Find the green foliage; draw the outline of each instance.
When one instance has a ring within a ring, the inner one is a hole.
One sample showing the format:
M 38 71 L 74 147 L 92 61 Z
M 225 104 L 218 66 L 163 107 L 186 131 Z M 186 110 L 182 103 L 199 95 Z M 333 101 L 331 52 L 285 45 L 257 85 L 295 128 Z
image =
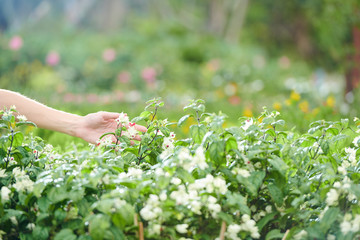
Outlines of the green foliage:
M 158 119 L 158 112 L 165 104 L 158 98 L 147 102 L 146 109 L 130 121 L 128 116 L 122 113 L 117 121 L 118 129 L 113 133 L 104 134 L 97 145 L 81 151 L 76 149 L 60 153 L 44 143 L 39 137 L 27 136 L 21 131 L 22 125 L 30 123 L 19 117 L 14 109 L 1 111 L 0 164 L 0 235 L 4 239 L 138 239 L 139 223 L 143 224 L 146 239 L 214 239 L 219 236 L 222 222 L 227 224 L 225 235 L 227 239 L 314 239 L 324 239 L 329 238 L 350 239 L 358 237 L 360 228 L 359 187 L 360 175 L 358 170 L 359 120 L 317 121 L 311 123 L 308 132 L 301 134 L 288 130 L 279 112 L 264 110 L 258 118 L 241 118 L 237 126 L 224 127 L 225 115 L 206 112 L 204 100 L 195 100 L 185 107 L 186 115 L 176 122 Z M 194 118 L 187 138 L 177 138 L 169 128 L 174 125 L 180 126 Z M 148 131 L 141 136 L 141 141 L 132 142 L 134 121 L 147 126 Z

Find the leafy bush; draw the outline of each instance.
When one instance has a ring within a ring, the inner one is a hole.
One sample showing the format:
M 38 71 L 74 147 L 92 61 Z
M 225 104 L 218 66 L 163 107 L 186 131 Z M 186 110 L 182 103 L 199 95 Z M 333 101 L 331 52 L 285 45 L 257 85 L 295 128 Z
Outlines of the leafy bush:
M 353 124 L 347 119 L 333 122 L 322 120 L 311 123 L 308 132 L 301 134 L 286 129 L 285 121 L 281 119 L 279 112 L 264 110 L 259 118 L 240 118 L 238 126 L 224 127 L 225 115 L 205 112 L 204 100 L 195 100 L 185 107 L 187 114 L 174 123 L 156 118 L 163 103 L 158 98 L 148 102 L 144 112 L 130 121 L 127 115 L 121 114 L 116 132 L 104 134 L 97 145 L 81 151 L 76 149 L 63 153 L 58 153 L 37 137 L 25 136 L 18 128 L 27 123 L 23 117 L 14 117 L 14 109 L 2 111 L 0 147 L 0 187 L 1 191 L 0 214 L 0 235 L 5 239 L 140 239 L 205 239 L 350 239 L 360 236 L 359 183 L 360 178 L 357 152 L 360 137 L 356 126 L 360 123 L 358 118 Z M 181 126 L 190 119 L 194 120 L 189 130 L 187 138 L 177 139 L 174 133 L 169 130 L 171 125 Z M 145 123 L 148 129 L 140 142 L 130 142 L 135 133 L 132 125 L 136 122 Z

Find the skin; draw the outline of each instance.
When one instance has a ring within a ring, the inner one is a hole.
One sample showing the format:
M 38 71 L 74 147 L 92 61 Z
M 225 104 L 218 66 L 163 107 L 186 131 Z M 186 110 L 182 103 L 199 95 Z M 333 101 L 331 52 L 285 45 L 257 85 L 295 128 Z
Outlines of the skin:
M 116 119 L 119 117 L 119 113 L 101 111 L 83 116 L 77 115 L 54 109 L 22 95 L 18 93 L 7 90 L 0 89 L 0 105 L 1 109 L 15 105 L 19 115 L 25 115 L 29 121 L 34 122 L 38 127 L 51 130 L 56 131 L 80 138 L 94 145 L 101 135 L 108 132 L 114 132 L 117 127 Z M 135 129 L 141 132 L 145 132 L 147 131 L 146 127 L 139 125 L 135 125 Z M 138 134 L 133 140 L 140 140 L 140 136 Z

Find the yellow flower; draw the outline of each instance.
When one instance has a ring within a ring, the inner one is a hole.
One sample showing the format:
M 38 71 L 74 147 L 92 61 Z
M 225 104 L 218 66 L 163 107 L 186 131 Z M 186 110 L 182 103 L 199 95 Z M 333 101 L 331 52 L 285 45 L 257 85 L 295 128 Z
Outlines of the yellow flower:
M 253 113 L 250 108 L 245 108 L 243 112 L 243 116 L 249 117 L 253 117 Z
M 307 113 L 309 112 L 309 103 L 305 100 L 306 101 L 301 101 L 303 102 L 299 103 L 299 107 L 302 112 Z
M 313 116 L 315 116 L 320 112 L 320 108 L 316 107 L 318 108 L 314 108 L 312 111 Z
M 288 106 L 292 105 L 291 104 L 291 99 L 287 99 L 286 101 L 285 99 L 285 104 Z
M 292 91 L 290 95 L 290 99 L 295 101 L 299 101 L 301 98 L 300 94 L 294 91 Z
M 332 108 L 335 106 L 335 102 L 336 102 L 334 97 L 333 96 L 329 96 L 326 100 L 326 105 Z
M 280 111 L 282 107 L 282 104 L 278 102 L 276 102 L 273 104 L 273 108 L 278 111 Z

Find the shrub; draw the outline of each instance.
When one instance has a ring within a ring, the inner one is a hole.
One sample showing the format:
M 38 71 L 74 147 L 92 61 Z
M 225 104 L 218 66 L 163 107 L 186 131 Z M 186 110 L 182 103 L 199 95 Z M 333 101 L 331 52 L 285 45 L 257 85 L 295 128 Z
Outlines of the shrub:
M 92 146 L 87 150 L 79 151 L 75 148 L 70 152 L 58 153 L 37 137 L 24 136 L 18 127 L 29 122 L 16 120 L 14 109 L 2 111 L 1 127 L 4 131 L 0 139 L 0 187 L 1 191 L 0 214 L 0 233 L 3 239 L 142 239 L 144 235 L 148 239 L 235 239 L 352 239 L 359 236 L 360 229 L 359 186 L 358 141 L 357 118 L 353 124 L 347 119 L 333 122 L 322 120 L 311 123 L 308 131 L 303 134 L 287 130 L 279 112 L 269 112 L 266 108 L 258 118 L 239 118 L 239 126 L 224 127 L 225 115 L 205 112 L 204 100 L 195 100 L 185 107 L 187 114 L 175 123 L 157 118 L 157 113 L 163 105 L 159 98 L 148 102 L 144 112 L 131 120 L 124 114 L 118 119 L 119 127 L 114 133 L 104 134 L 96 147 Z M 187 138 L 179 139 L 169 129 L 171 125 L 181 126 L 192 117 L 195 121 L 190 127 Z M 134 133 L 131 127 L 134 122 L 145 123 L 148 129 L 140 142 L 131 143 L 131 138 Z

